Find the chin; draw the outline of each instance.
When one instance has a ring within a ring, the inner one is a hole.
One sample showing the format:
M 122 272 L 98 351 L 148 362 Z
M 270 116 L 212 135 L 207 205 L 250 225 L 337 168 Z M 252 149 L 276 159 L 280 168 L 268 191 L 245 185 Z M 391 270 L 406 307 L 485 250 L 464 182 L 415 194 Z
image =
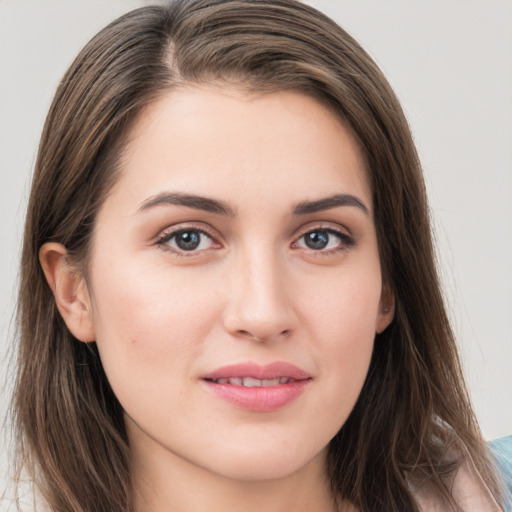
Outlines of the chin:
M 268 450 L 260 449 L 256 452 L 245 452 L 241 450 L 236 453 L 231 452 L 230 456 L 218 459 L 210 466 L 210 470 L 230 479 L 246 482 L 253 482 L 283 479 L 293 474 L 315 466 L 324 470 L 325 466 L 325 461 L 327 454 L 327 447 L 319 453 L 298 453 L 296 449 L 289 447 L 284 447 L 280 450 L 273 448 Z

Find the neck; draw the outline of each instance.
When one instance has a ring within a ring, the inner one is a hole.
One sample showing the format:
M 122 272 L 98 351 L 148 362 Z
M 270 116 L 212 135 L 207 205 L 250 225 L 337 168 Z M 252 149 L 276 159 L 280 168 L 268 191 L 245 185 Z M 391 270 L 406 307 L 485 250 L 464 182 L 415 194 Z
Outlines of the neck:
M 245 512 L 288 512 L 292 510 L 296 512 L 332 512 L 340 510 L 333 505 L 335 501 L 329 485 L 326 469 L 326 451 L 322 452 L 313 460 L 292 474 L 267 480 L 238 480 L 214 473 L 168 452 L 164 457 L 145 452 L 133 452 L 132 470 L 136 499 L 135 512 L 201 512 L 208 511 L 237 512 L 241 510 Z

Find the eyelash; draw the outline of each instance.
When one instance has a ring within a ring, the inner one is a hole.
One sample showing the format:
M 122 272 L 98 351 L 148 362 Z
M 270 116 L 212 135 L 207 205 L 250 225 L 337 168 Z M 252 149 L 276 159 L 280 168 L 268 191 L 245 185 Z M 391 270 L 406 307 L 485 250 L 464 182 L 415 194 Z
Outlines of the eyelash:
M 327 256 L 341 252 L 345 252 L 355 245 L 355 241 L 353 237 L 340 230 L 335 229 L 331 227 L 323 227 L 319 226 L 308 230 L 301 234 L 300 237 L 291 245 L 296 246 L 307 234 L 311 235 L 312 233 L 333 235 L 339 239 L 339 246 L 334 248 L 325 250 L 321 249 L 317 250 L 309 248 L 313 254 L 321 256 Z
M 165 232 L 157 239 L 156 244 L 163 250 L 170 252 L 179 257 L 192 257 L 196 256 L 200 253 L 210 249 L 197 250 L 193 249 L 189 251 L 182 249 L 170 247 L 169 242 L 179 235 L 185 233 L 199 233 L 209 238 L 215 244 L 220 245 L 215 241 L 215 237 L 207 231 L 203 229 L 195 227 L 184 227 Z M 340 241 L 339 247 L 326 250 L 321 249 L 317 250 L 309 248 L 312 254 L 320 256 L 326 256 L 347 251 L 356 244 L 353 237 L 340 230 L 337 230 L 331 227 L 324 227 L 320 226 L 307 230 L 301 234 L 291 245 L 296 247 L 300 240 L 308 234 L 317 233 L 321 233 L 336 236 Z M 303 249 L 308 251 L 308 248 Z
M 179 257 L 192 257 L 208 249 L 204 249 L 199 251 L 193 250 L 187 251 L 182 249 L 170 247 L 169 243 L 172 239 L 181 234 L 186 233 L 199 233 L 211 239 L 213 243 L 216 243 L 213 235 L 203 229 L 195 227 L 184 227 L 165 232 L 157 239 L 156 244 L 158 246 L 163 250 L 170 252 Z

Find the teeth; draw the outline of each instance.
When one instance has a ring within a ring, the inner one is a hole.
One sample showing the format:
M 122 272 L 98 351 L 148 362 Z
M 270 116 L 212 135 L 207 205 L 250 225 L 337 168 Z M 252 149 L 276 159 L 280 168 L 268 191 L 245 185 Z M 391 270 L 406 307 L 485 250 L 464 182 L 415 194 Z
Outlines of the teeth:
M 243 386 L 248 387 L 261 387 L 263 381 L 258 379 L 255 379 L 250 377 L 246 377 L 244 378 L 243 379 Z
M 286 384 L 295 380 L 288 377 L 280 377 L 272 379 L 265 379 L 261 380 L 250 377 L 233 377 L 229 378 L 221 378 L 214 381 L 219 384 L 228 384 L 240 386 L 251 387 L 263 387 L 276 386 L 280 384 Z

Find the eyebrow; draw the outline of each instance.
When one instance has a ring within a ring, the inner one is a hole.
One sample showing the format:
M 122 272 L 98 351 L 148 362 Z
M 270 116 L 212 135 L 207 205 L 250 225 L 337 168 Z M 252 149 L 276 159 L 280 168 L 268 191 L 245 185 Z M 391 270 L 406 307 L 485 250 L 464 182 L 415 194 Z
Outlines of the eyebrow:
M 296 215 L 304 215 L 339 207 L 346 206 L 355 207 L 361 209 L 365 214 L 369 215 L 369 210 L 362 200 L 355 196 L 350 194 L 337 194 L 312 201 L 304 201 L 299 203 L 294 207 L 293 212 Z
M 140 212 L 162 205 L 174 205 L 183 206 L 208 212 L 233 217 L 236 215 L 236 211 L 229 205 L 226 202 L 197 195 L 175 192 L 164 192 L 151 197 L 144 201 L 139 208 Z M 305 215 L 340 207 L 354 207 L 358 208 L 368 215 L 369 211 L 368 207 L 356 196 L 349 194 L 336 194 L 321 199 L 308 201 L 302 201 L 295 206 L 292 211 L 294 215 Z
M 161 205 L 174 205 L 183 206 L 208 212 L 218 214 L 230 216 L 235 216 L 235 210 L 226 203 L 225 202 L 197 195 L 181 193 L 166 192 L 153 196 L 152 196 L 141 204 L 139 211 L 144 211 L 153 207 Z

